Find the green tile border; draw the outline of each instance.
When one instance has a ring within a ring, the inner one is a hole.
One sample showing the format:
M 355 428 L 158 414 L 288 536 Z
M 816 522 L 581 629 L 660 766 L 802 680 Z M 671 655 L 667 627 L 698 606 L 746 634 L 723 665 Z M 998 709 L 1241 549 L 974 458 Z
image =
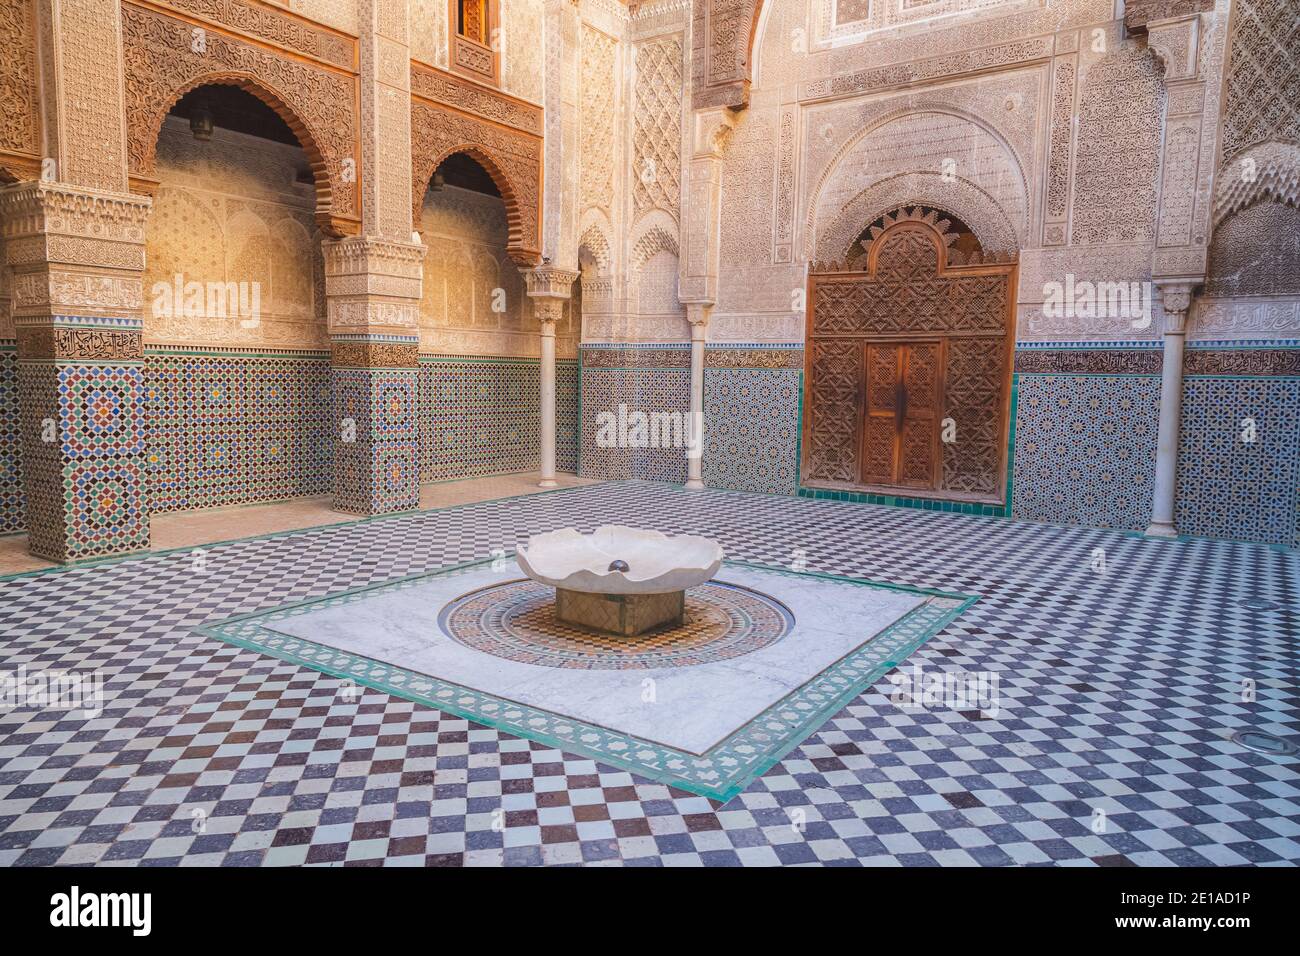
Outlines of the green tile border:
M 344 679 L 524 738 L 582 755 L 662 783 L 726 803 L 853 700 L 973 605 L 979 597 L 735 561 L 726 564 L 766 574 L 823 579 L 845 585 L 911 593 L 928 599 L 750 721 L 705 754 L 691 754 L 389 664 L 274 631 L 267 624 L 323 608 L 353 603 L 375 595 L 415 587 L 433 577 L 462 574 L 495 560 L 491 557 L 239 616 L 195 629 L 206 636 Z

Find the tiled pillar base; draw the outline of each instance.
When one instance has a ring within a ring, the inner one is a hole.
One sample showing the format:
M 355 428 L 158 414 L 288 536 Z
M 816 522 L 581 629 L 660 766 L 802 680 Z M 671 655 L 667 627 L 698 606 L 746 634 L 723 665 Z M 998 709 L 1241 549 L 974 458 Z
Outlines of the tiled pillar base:
M 0 191 L 0 215 L 8 264 L 15 274 L 13 308 L 18 347 L 17 375 L 25 516 L 30 552 L 39 557 L 62 563 L 122 554 L 149 548 L 148 497 L 144 462 L 142 321 L 140 315 L 144 222 L 151 203 L 147 198 L 50 182 L 27 182 Z
M 331 346 L 331 380 L 334 420 L 334 508 L 351 514 L 376 515 L 416 509 L 419 499 L 418 347 L 417 323 L 424 249 L 420 243 L 397 242 L 373 237 L 353 237 L 323 244 Z
M 144 433 L 142 416 L 143 374 L 142 363 L 102 364 L 65 363 L 51 358 L 32 358 L 21 345 L 18 372 L 26 518 L 30 553 L 52 561 L 67 562 L 132 552 L 149 548 L 149 524 L 144 463 Z M 30 334 L 47 330 L 20 328 L 20 342 Z M 71 331 L 62 325 L 55 332 Z
M 334 508 L 361 516 L 414 510 L 419 504 L 418 351 L 416 337 L 351 335 L 333 338 L 331 371 L 335 422 L 334 459 Z

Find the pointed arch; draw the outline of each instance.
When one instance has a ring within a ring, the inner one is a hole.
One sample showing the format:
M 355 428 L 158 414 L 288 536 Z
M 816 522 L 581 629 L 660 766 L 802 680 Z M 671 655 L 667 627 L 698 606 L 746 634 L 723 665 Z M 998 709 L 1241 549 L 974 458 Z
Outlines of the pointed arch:
M 513 261 L 522 266 L 534 265 L 538 259 L 536 251 L 526 248 L 524 238 L 525 213 L 516 188 L 510 177 L 489 150 L 481 145 L 465 142 L 446 148 L 440 152 L 421 158 L 419 166 L 413 170 L 415 188 L 413 192 L 413 221 L 419 223 L 426 191 L 438 167 L 448 158 L 457 154 L 468 156 L 484 169 L 501 195 L 505 207 L 508 234 L 507 250 Z
M 289 127 L 306 156 L 315 181 L 316 203 L 315 218 L 322 231 L 334 238 L 357 232 L 355 224 L 340 222 L 334 207 L 336 184 L 334 175 L 320 145 L 321 139 L 283 96 L 257 77 L 249 73 L 234 71 L 219 71 L 200 75 L 172 89 L 170 93 L 159 101 L 146 122 L 133 121 L 132 115 L 128 111 L 128 138 L 131 144 L 132 175 L 152 178 L 156 169 L 157 147 L 163 124 L 170 111 L 186 95 L 203 87 L 216 86 L 234 87 L 252 95 L 273 111 Z

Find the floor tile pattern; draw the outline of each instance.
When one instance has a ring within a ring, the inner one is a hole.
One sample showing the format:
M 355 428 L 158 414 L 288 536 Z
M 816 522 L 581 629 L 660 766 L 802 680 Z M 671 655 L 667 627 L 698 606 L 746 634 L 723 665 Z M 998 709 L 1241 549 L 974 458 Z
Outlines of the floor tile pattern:
M 1300 861 L 1300 764 L 1249 753 L 1226 738 L 1243 727 L 1300 735 L 1296 633 L 1300 614 L 1300 557 L 1259 546 L 1218 541 L 1157 542 L 1112 532 L 797 498 L 682 489 L 636 482 L 605 484 L 211 547 L 201 568 L 184 552 L 0 581 L 0 670 L 96 668 L 106 676 L 108 704 L 100 717 L 32 709 L 0 710 L 0 864 L 261 865 L 300 863 L 343 865 L 1115 865 L 1294 864 Z M 570 523 L 587 530 L 611 520 L 714 535 L 734 558 L 982 596 L 978 603 L 911 657 L 927 671 L 997 674 L 996 710 L 900 707 L 886 678 L 844 706 L 726 805 L 197 634 L 202 624 L 489 555 L 533 533 Z M 1247 598 L 1274 602 L 1272 611 L 1242 607 Z

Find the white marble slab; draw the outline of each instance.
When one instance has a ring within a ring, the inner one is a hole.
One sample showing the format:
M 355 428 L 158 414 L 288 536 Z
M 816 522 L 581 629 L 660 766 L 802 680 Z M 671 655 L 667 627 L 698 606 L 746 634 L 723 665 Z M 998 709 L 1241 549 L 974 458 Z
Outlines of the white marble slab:
M 751 719 L 866 642 L 926 599 L 922 596 L 807 576 L 785 575 L 724 564 L 715 580 L 753 588 L 783 602 L 793 614 L 795 625 L 780 641 L 741 657 L 688 667 L 623 670 L 575 670 L 511 661 L 463 646 L 441 632 L 436 619 L 444 606 L 467 591 L 521 577 L 513 562 L 497 572 L 487 566 L 464 573 L 430 578 L 427 583 L 268 623 L 276 631 L 405 668 L 449 682 L 696 754 L 704 753 Z

